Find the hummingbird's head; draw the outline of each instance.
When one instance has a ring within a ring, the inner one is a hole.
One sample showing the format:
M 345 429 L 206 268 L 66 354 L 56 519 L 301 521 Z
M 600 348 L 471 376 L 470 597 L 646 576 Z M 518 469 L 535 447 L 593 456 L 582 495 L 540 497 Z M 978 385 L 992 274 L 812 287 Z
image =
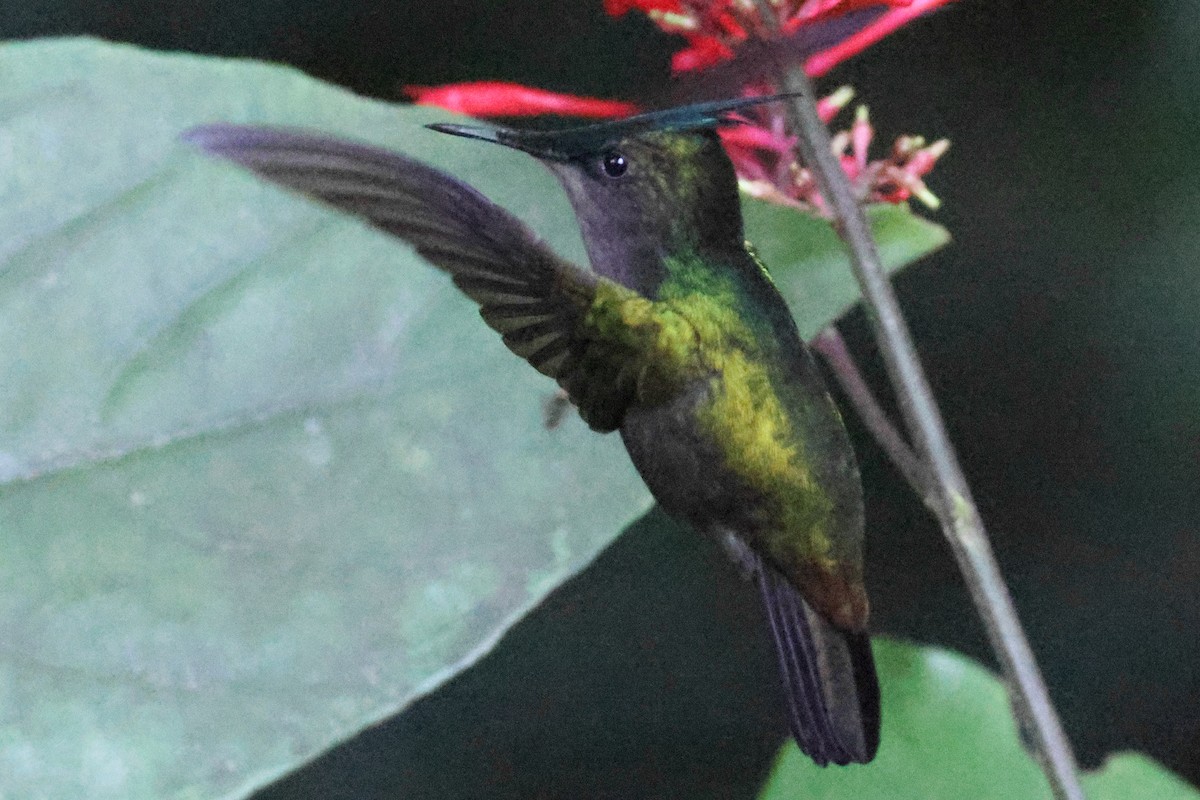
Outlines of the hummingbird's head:
M 661 276 L 663 257 L 683 251 L 718 251 L 745 246 L 735 172 L 720 143 L 716 128 L 740 121 L 731 114 L 739 108 L 780 99 L 772 96 L 699 104 L 643 114 L 624 119 L 556 131 L 506 129 L 440 124 L 428 126 L 441 132 L 494 142 L 526 152 L 539 159 L 558 177 L 574 207 L 593 266 L 599 272 L 616 278 L 635 276 L 621 282 L 641 288 L 654 285 Z

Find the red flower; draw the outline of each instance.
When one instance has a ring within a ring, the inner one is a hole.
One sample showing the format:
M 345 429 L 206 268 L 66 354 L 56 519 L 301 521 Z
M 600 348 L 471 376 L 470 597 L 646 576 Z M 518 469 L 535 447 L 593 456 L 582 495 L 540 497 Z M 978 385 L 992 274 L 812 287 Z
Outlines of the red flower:
M 635 9 L 644 12 L 664 31 L 681 35 L 687 39 L 688 47 L 676 53 L 671 64 L 676 72 L 702 69 L 732 58 L 738 45 L 752 38 L 770 40 L 777 30 L 788 37 L 806 26 L 814 26 L 852 12 L 878 8 L 882 14 L 866 23 L 864 27 L 837 44 L 811 56 L 806 63 L 806 71 L 815 76 L 823 74 L 837 64 L 856 54 L 909 21 L 951 0 L 780 0 L 772 4 L 775 20 L 763 20 L 758 4 L 752 0 L 605 0 L 605 9 L 610 15 L 618 16 Z
M 627 101 L 608 100 L 557 93 L 513 83 L 492 81 L 449 84 L 435 87 L 407 86 L 403 89 L 417 104 L 436 106 L 472 116 L 481 117 L 558 115 L 589 118 L 604 118 L 628 116 L 637 112 L 639 107 Z
M 631 10 L 640 10 L 648 13 L 652 11 L 671 12 L 682 12 L 682 6 L 680 0 L 605 0 L 604 5 L 606 13 L 612 16 L 619 16 Z
M 818 77 L 827 73 L 835 66 L 861 52 L 909 22 L 944 4 L 950 0 L 912 0 L 911 2 L 889 10 L 868 25 L 829 48 L 810 56 L 805 63 L 805 72 L 811 76 Z
M 677 71 L 698 70 L 733 58 L 738 45 L 751 38 L 772 39 L 778 30 L 785 37 L 846 14 L 878 8 L 864 26 L 834 45 L 807 58 L 804 69 L 811 75 L 820 75 L 910 21 L 951 0 L 771 0 L 776 19 L 767 22 L 760 17 L 756 0 L 604 0 L 605 12 L 615 16 L 634 10 L 643 11 L 663 29 L 686 37 L 688 46 L 674 55 L 673 68 Z M 825 208 L 810 171 L 795 161 L 795 137 L 788 134 L 783 108 L 777 103 L 749 108 L 742 115 L 746 123 L 720 129 L 723 144 L 737 170 L 742 190 L 761 198 L 825 214 Z M 861 202 L 899 202 L 914 197 L 932 208 L 939 202 L 922 180 L 949 145 L 945 139 L 927 145 L 922 137 L 899 137 L 887 157 L 871 161 L 867 152 L 874 136 L 865 108 L 860 108 L 851 127 L 833 136 L 833 146 Z M 405 87 L 415 101 L 478 117 L 560 115 L 595 118 L 628 116 L 639 111 L 633 103 L 560 94 L 510 83 L 476 82 L 433 87 Z M 845 86 L 818 103 L 822 120 L 829 123 L 851 100 L 853 92 Z M 769 84 L 745 87 L 745 95 L 773 94 L 777 89 Z

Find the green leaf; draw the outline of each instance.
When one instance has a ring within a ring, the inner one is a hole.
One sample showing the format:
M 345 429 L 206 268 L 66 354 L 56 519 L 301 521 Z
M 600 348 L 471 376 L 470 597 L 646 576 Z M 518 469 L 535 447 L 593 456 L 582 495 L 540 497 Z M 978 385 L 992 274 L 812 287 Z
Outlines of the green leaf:
M 302 124 L 385 143 L 453 167 L 550 232 L 573 229 L 571 215 L 538 165 L 491 149 L 466 147 L 419 127 L 443 113 L 375 104 L 276 66 L 158 55 L 86 41 L 5 45 L 0 52 L 0 561 L 0 773 L 11 797 L 238 797 L 402 707 L 476 660 L 511 622 L 584 564 L 651 501 L 615 437 L 596 437 L 575 420 L 554 433 L 543 429 L 541 401 L 554 387 L 510 355 L 448 281 L 393 241 L 205 158 L 178 142 L 180 131 L 213 119 Z M 553 243 L 578 255 L 578 240 L 558 234 Z
M 860 293 L 850 271 L 845 248 L 829 223 L 787 207 L 747 198 L 743 203 L 747 237 L 753 243 L 795 316 L 801 335 L 808 341 L 832 320 L 840 316 L 859 300 Z M 950 239 L 945 228 L 914 215 L 906 205 L 880 205 L 868 206 L 867 213 L 885 270 L 894 272 L 945 245 Z
M 421 126 L 448 113 L 369 101 L 274 65 L 150 53 L 86 39 L 0 44 L 0 642 L 0 769 L 5 797 L 239 798 L 346 737 L 404 708 L 477 660 L 516 619 L 587 562 L 651 503 L 616 437 L 596 437 L 574 418 L 552 433 L 542 426 L 541 403 L 554 386 L 510 355 L 442 275 L 378 232 L 206 159 L 178 142 L 182 130 L 215 120 L 306 126 L 404 151 L 455 173 L 528 220 L 560 253 L 584 259 L 570 208 L 551 176 L 525 156 L 431 133 Z
M 883 727 L 879 752 L 873 763 L 842 768 L 818 768 L 790 742 L 783 747 L 759 799 L 850 800 L 1049 800 L 1051 794 L 1042 772 L 1020 744 L 1006 692 L 996 677 L 979 665 L 957 654 L 876 638 L 874 648 L 881 683 Z M 1102 770 L 1084 775 L 1084 786 L 1091 800 L 1200 800 L 1200 794 L 1145 756 L 1125 753 L 1111 758 Z
M 1157 800 L 1198 800 L 1200 793 L 1189 784 L 1168 771 L 1152 759 L 1140 753 L 1121 753 L 1108 758 L 1102 768 L 1083 777 L 1084 787 L 1090 800 L 1140 800 L 1145 797 Z

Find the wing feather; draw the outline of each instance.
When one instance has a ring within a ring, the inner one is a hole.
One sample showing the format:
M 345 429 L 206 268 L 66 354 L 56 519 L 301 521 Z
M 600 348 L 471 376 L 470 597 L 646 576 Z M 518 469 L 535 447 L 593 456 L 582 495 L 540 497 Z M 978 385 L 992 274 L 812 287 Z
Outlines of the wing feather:
M 428 165 L 385 150 L 296 130 L 217 124 L 191 130 L 184 138 L 208 153 L 235 162 L 266 179 L 363 218 L 373 226 L 407 241 L 425 258 L 451 275 L 456 286 L 481 306 L 480 313 L 487 324 L 501 334 L 507 347 L 564 387 L 589 426 L 604 432 L 619 427 L 627 408 L 637 395 L 638 376 L 653 369 L 655 330 L 643 330 L 613 341 L 592 324 L 594 306 L 648 302 L 636 293 L 562 259 L 517 218 L 468 185 Z M 640 325 L 654 327 L 654 316 L 638 315 Z M 605 316 L 621 315 L 620 308 L 609 308 Z

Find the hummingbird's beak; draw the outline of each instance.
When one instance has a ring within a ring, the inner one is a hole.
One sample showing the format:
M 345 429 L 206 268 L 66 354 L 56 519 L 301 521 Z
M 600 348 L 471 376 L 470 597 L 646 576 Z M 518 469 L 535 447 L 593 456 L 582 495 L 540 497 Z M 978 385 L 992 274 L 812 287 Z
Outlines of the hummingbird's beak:
M 540 139 L 546 138 L 545 134 L 518 131 L 500 127 L 491 128 L 445 123 L 434 123 L 425 126 L 431 130 L 452 135 L 495 143 L 527 153 L 539 159 L 552 160 L 563 160 L 561 155 L 541 145 Z
M 426 124 L 427 128 L 435 131 L 452 135 L 503 144 L 498 137 L 498 129 L 444 123 Z

